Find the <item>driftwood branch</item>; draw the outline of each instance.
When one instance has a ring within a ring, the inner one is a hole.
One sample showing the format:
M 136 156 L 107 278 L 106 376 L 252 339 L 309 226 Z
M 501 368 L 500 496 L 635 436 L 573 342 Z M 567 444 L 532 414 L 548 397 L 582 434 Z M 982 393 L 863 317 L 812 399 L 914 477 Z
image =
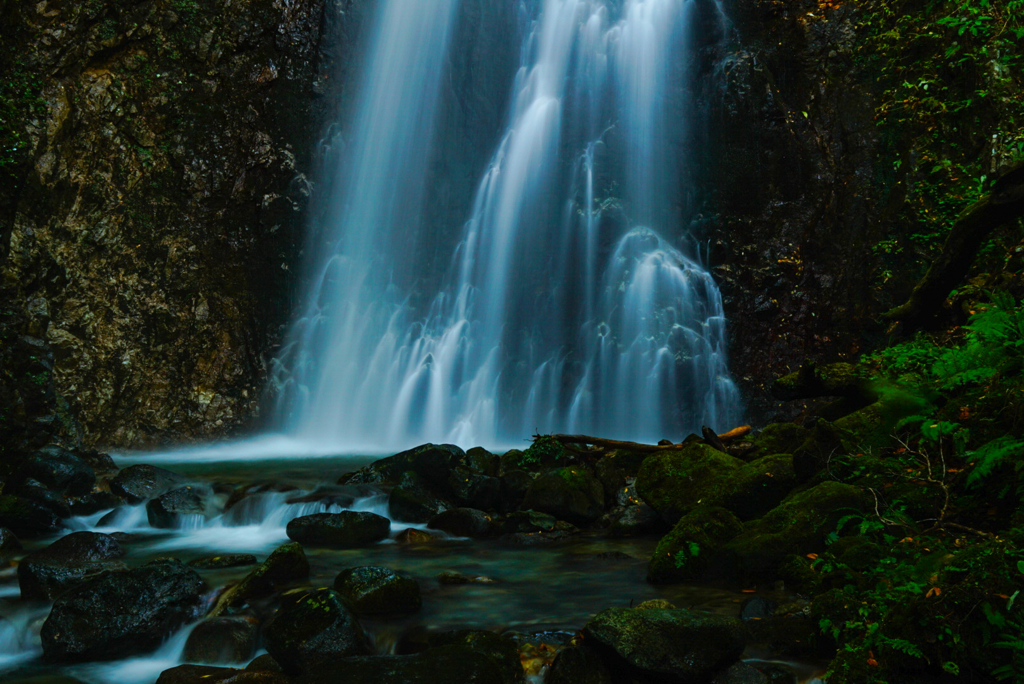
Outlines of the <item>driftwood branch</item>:
M 582 454 L 593 454 L 597 451 L 602 452 L 608 449 L 619 449 L 643 453 L 651 453 L 663 451 L 681 450 L 691 442 L 656 444 L 656 445 L 602 438 L 585 435 L 552 434 L 547 436 L 559 442 L 569 451 Z M 747 425 L 735 428 L 725 433 L 715 435 L 713 431 L 708 430 L 722 443 L 736 440 L 750 433 L 752 427 Z M 582 449 L 578 447 L 589 445 L 598 449 Z M 534 439 L 540 436 L 535 435 Z
M 906 302 L 884 314 L 882 318 L 901 323 L 908 329 L 927 327 L 935 320 L 950 292 L 962 282 L 984 242 L 995 229 L 1024 216 L 1024 163 L 1012 169 L 997 180 L 988 194 L 968 208 L 957 218 L 938 257 L 917 284 Z

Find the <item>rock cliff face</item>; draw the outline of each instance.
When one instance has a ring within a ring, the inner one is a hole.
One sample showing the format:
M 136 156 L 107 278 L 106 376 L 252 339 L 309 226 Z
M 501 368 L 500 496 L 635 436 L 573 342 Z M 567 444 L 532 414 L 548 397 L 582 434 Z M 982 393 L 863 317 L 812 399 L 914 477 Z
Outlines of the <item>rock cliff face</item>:
M 857 346 L 879 305 L 873 283 L 871 246 L 884 234 L 875 167 L 879 162 L 879 140 L 873 120 L 875 104 L 867 76 L 855 65 L 853 55 L 857 38 L 852 29 L 853 9 L 820 7 L 815 1 L 735 0 L 727 10 L 734 21 L 735 40 L 708 78 L 705 100 L 709 113 L 707 173 L 702 193 L 706 198 L 702 227 L 711 240 L 711 258 L 726 301 L 732 340 L 730 363 L 756 413 L 773 408 L 763 388 L 770 380 L 808 357 L 841 358 L 857 351 Z
M 320 56 L 321 35 L 343 35 L 351 1 L 325 0 L 229 0 L 212 4 L 188 0 L 8 2 L 2 3 L 3 71 L 21 80 L 4 92 L 4 114 L 22 115 L 25 128 L 3 121 L 5 189 L 0 199 L 0 264 L 4 303 L 0 328 L 4 341 L 0 429 L 7 449 L 48 439 L 55 431 L 67 440 L 141 447 L 171 436 L 178 439 L 221 433 L 250 419 L 256 411 L 268 348 L 288 313 L 292 269 L 304 217 L 317 97 L 342 75 Z

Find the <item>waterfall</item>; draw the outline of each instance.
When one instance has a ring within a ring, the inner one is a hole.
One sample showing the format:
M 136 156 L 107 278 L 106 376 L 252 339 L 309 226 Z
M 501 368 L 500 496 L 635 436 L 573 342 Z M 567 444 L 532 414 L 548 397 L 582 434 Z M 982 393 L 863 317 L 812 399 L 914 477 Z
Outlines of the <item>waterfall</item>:
M 582 432 L 636 440 L 679 439 L 704 424 L 726 429 L 740 416 L 738 393 L 727 372 L 725 324 L 720 293 L 698 257 L 686 254 L 683 141 L 689 130 L 691 108 L 683 100 L 694 1 L 686 0 L 524 0 L 518 4 L 519 66 L 514 74 L 504 130 L 478 182 L 467 216 L 425 216 L 426 179 L 439 146 L 445 79 L 461 55 L 452 38 L 460 10 L 458 0 L 382 0 L 345 146 L 329 181 L 330 204 L 308 247 L 318 258 L 304 306 L 277 365 L 279 427 L 297 439 L 349 448 L 402 448 L 426 441 L 518 446 L 533 432 Z M 440 221 L 451 229 L 431 231 Z

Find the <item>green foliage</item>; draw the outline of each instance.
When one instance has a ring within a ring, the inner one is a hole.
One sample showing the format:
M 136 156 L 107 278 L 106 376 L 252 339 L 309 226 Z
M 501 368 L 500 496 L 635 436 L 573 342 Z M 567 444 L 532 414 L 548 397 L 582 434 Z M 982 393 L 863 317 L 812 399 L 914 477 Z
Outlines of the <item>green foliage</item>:
M 937 252 L 956 217 L 985 192 L 992 168 L 1004 167 L 1024 158 L 1024 99 L 1018 75 L 1024 70 L 1024 0 L 965 0 L 954 2 L 938 0 L 861 0 L 859 32 L 863 38 L 857 60 L 866 73 L 874 77 L 878 102 L 876 117 L 886 154 L 896 151 L 879 181 L 901 202 L 890 233 L 874 247 L 884 263 L 879 276 L 883 282 L 902 270 L 905 274 L 909 258 L 923 271 L 930 256 Z
M 536 435 L 533 440 L 531 446 L 524 451 L 521 461 L 524 465 L 535 468 L 539 466 L 552 465 L 562 462 L 568 455 L 562 443 L 548 435 Z

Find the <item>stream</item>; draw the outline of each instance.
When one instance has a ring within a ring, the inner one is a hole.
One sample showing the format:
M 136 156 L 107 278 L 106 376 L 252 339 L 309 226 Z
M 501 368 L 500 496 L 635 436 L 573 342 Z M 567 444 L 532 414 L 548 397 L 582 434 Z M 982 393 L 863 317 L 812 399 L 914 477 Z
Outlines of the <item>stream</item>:
M 740 605 L 750 594 L 739 588 L 648 584 L 645 580 L 647 564 L 658 537 L 610 538 L 597 531 L 586 531 L 569 540 L 544 545 L 522 546 L 443 536 L 428 544 L 398 544 L 393 538 L 405 528 L 426 528 L 392 519 L 391 538 L 366 548 L 344 550 L 307 548 L 311 586 L 330 586 L 342 568 L 380 564 L 417 579 L 423 592 L 423 608 L 415 615 L 361 620 L 379 653 L 391 653 L 402 638 L 418 633 L 468 627 L 531 636 L 524 640 L 557 644 L 580 629 L 595 613 L 607 607 L 635 605 L 651 599 L 665 599 L 679 607 L 696 608 L 726 615 L 738 615 Z M 130 533 L 123 561 L 132 568 L 163 556 L 187 561 L 217 555 L 250 553 L 262 561 L 276 547 L 289 541 L 284 528 L 291 518 L 318 512 L 339 512 L 343 508 L 318 502 L 286 503 L 374 460 L 376 456 L 327 456 L 307 459 L 267 458 L 254 463 L 240 461 L 160 463 L 202 485 L 213 487 L 218 507 L 222 508 L 233 488 L 255 482 L 272 484 L 278 490 L 254 494 L 223 512 L 183 519 L 178 529 L 151 528 L 143 504 L 71 519 L 69 532 L 80 530 Z M 153 653 L 112 662 L 53 666 L 42 661 L 39 631 L 49 611 L 50 603 L 21 600 L 15 566 L 0 570 L 0 682 L 42 675 L 67 675 L 92 684 L 150 684 L 162 671 L 181 663 L 185 641 L 194 623 L 185 625 Z M 198 571 L 212 590 L 243 578 L 254 567 L 250 566 Z M 352 502 L 347 509 L 388 515 L 387 495 L 380 492 Z M 457 585 L 440 584 L 436 575 L 447 570 L 494 581 Z M 808 663 L 786 663 L 804 683 L 813 681 L 820 669 Z M 25 542 L 25 553 L 45 547 L 57 536 Z M 121 468 L 140 461 L 123 455 L 115 460 Z M 756 664 L 758 651 L 749 648 L 746 657 Z

